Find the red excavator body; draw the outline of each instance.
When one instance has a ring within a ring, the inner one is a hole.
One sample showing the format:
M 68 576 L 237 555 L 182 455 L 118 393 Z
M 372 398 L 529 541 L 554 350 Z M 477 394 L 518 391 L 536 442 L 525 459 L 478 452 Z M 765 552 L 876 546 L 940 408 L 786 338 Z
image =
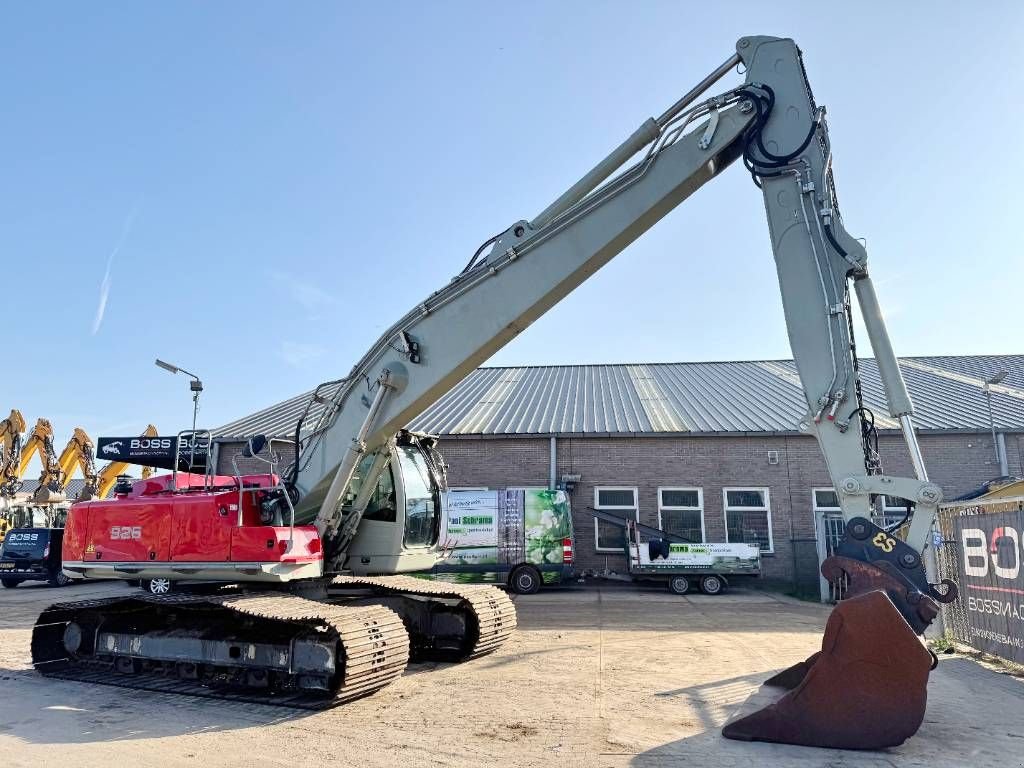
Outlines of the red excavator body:
M 235 581 L 282 581 L 319 576 L 322 572 L 323 555 L 320 539 L 314 526 L 266 525 L 261 518 L 261 500 L 273 492 L 278 480 L 274 475 L 215 476 L 211 479 L 186 472 L 144 479 L 110 499 L 73 504 L 66 523 L 63 557 L 65 570 L 87 578 L 206 578 Z

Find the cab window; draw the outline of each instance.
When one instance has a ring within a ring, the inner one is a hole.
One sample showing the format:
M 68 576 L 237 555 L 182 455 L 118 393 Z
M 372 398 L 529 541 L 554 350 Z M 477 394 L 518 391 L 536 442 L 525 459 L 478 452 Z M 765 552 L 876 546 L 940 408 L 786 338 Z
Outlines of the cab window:
M 379 476 L 373 493 L 369 500 L 363 515 L 363 520 L 374 520 L 382 522 L 397 522 L 397 512 L 393 472 L 389 461 Z M 351 482 L 346 507 L 350 507 L 358 494 L 361 487 L 363 478 L 368 474 L 375 458 L 375 454 L 369 454 L 361 461 Z

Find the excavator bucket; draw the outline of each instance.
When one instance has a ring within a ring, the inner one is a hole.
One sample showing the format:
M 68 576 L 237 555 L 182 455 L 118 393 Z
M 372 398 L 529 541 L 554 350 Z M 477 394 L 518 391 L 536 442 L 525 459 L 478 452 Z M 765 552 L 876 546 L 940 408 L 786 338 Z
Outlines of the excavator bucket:
M 772 704 L 726 725 L 722 735 L 731 739 L 847 749 L 879 749 L 899 745 L 915 733 L 922 722 L 926 705 L 926 687 L 933 657 L 884 591 L 875 590 L 844 600 L 835 607 L 826 625 L 821 651 L 769 679 L 764 685 L 785 689 L 785 693 Z

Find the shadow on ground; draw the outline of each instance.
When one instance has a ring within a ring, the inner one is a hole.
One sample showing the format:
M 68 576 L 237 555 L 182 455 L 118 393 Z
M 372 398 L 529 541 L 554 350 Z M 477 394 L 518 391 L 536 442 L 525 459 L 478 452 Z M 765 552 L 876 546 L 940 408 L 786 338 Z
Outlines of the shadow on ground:
M 0 669 L 0 684 L 4 692 L 0 705 L 0 733 L 38 744 L 72 744 L 186 735 L 253 727 L 300 720 L 316 713 L 288 708 L 161 693 L 43 678 L 32 670 Z
M 761 686 L 742 701 L 735 694 L 751 684 L 764 680 L 764 675 L 749 675 L 655 694 L 660 697 L 677 697 L 690 703 L 706 731 L 649 749 L 635 756 L 630 764 L 636 768 L 657 768 L 682 765 L 697 759 L 717 765 L 774 766 L 855 766 L 859 768 L 894 768 L 926 765 L 1000 768 L 1019 765 L 1024 754 L 1024 723 L 1019 716 L 1024 709 L 1024 680 L 988 669 L 965 657 L 943 658 L 929 685 L 929 706 L 919 733 L 898 747 L 876 751 L 839 750 L 766 743 L 731 741 L 721 736 L 721 727 L 730 720 L 742 717 L 772 703 L 785 693 L 780 689 Z
M 45 678 L 33 670 L 0 668 L 0 735 L 10 735 L 30 743 L 46 745 L 90 743 L 204 734 L 299 722 L 342 709 L 312 710 L 150 691 Z M 404 676 L 414 676 L 439 670 L 451 665 L 429 662 L 410 664 Z M 373 701 L 372 697 L 343 706 L 359 720 L 365 719 L 366 713 L 358 710 L 362 702 Z

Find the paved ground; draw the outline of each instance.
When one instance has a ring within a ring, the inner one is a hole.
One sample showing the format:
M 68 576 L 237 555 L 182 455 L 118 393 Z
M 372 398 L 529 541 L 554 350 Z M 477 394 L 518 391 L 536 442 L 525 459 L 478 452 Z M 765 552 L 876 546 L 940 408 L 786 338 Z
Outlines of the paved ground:
M 598 589 L 570 589 L 517 599 L 522 629 L 500 653 L 465 665 L 417 665 L 389 689 L 348 706 L 316 714 L 40 679 L 28 667 L 29 628 L 36 613 L 50 601 L 113 594 L 127 586 L 76 585 L 61 591 L 27 586 L 0 591 L 0 758 L 5 766 L 208 766 L 522 766 L 545 765 L 601 767 L 638 766 L 869 766 L 997 766 L 1024 766 L 1024 683 L 961 658 L 946 658 L 932 678 L 926 723 L 913 741 L 887 753 L 854 753 L 722 740 L 717 729 L 737 711 L 755 708 L 759 680 L 815 650 L 827 612 L 820 606 L 752 592 L 678 598 L 660 590 L 638 591 L 616 585 Z

